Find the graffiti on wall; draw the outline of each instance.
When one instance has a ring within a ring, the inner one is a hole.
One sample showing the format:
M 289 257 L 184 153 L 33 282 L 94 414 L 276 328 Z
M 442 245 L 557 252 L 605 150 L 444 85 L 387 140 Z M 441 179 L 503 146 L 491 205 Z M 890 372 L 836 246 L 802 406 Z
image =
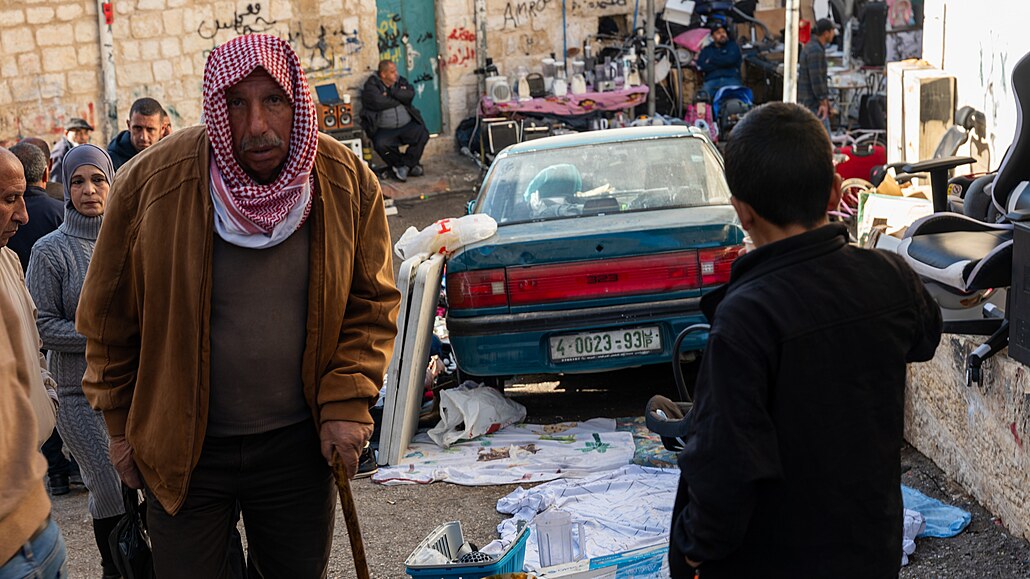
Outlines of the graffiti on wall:
M 502 28 L 517 28 L 541 16 L 544 11 L 553 3 L 553 0 L 525 0 L 521 1 L 509 0 L 504 8 L 503 19 L 504 19 Z
M 446 59 L 442 60 L 441 64 L 448 66 L 468 67 L 475 64 L 476 53 L 475 49 L 476 35 L 474 31 L 470 30 L 463 26 L 454 28 L 447 34 L 447 54 Z
M 612 9 L 626 8 L 630 5 L 628 0 L 574 0 L 571 4 L 570 8 L 573 13 L 605 11 Z
M 319 80 L 334 76 L 353 74 L 356 70 L 354 59 L 364 46 L 360 38 L 356 27 L 348 27 L 341 24 L 334 27 L 328 27 L 320 23 L 316 29 L 307 29 L 299 22 L 291 22 L 286 39 L 294 47 L 310 79 Z
M 356 58 L 364 47 L 359 35 L 357 19 L 346 19 L 332 24 L 326 19 L 318 21 L 295 20 L 288 22 L 281 22 L 272 17 L 262 3 L 251 3 L 240 9 L 236 9 L 230 14 L 221 15 L 202 21 L 195 32 L 201 38 L 215 42 L 220 33 L 225 39 L 233 36 L 254 33 L 265 33 L 276 34 L 291 44 L 297 53 L 302 65 L 311 81 L 319 81 L 334 77 L 352 74 L 358 70 Z
M 247 4 L 245 11 L 235 10 L 231 18 L 216 18 L 212 21 L 205 20 L 200 23 L 196 33 L 204 39 L 213 39 L 219 32 L 231 30 L 237 35 L 268 32 L 277 24 L 276 20 L 262 16 L 262 5 L 259 3 Z
M 395 13 L 390 13 L 380 18 L 377 34 L 380 60 L 389 60 L 398 64 L 399 71 L 402 75 L 411 74 L 419 64 L 419 60 L 422 56 L 421 52 L 415 48 L 414 44 L 419 44 L 433 40 L 434 36 L 431 32 L 421 33 L 413 42 L 407 31 L 401 29 L 402 23 L 402 15 Z M 430 82 L 438 89 L 438 80 L 435 74 L 438 65 L 435 58 L 430 58 L 428 70 L 408 79 L 417 91 L 417 95 L 421 96 L 425 89 L 423 84 Z

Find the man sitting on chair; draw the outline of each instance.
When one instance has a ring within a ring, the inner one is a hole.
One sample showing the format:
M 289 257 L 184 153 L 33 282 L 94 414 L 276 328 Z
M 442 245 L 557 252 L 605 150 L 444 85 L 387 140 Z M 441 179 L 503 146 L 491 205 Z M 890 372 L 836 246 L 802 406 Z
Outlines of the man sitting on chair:
M 702 49 L 698 55 L 697 66 L 704 74 L 703 90 L 708 94 L 709 98 L 714 100 L 716 92 L 721 88 L 727 86 L 737 86 L 742 84 L 740 69 L 742 61 L 742 54 L 738 45 L 729 35 L 726 28 L 726 24 L 720 21 L 715 21 L 711 26 L 711 36 L 712 42 Z
M 424 173 L 419 161 L 430 136 L 420 113 L 412 104 L 416 92 L 408 80 L 398 74 L 396 65 L 388 60 L 381 60 L 378 66 L 378 72 L 370 76 L 363 87 L 361 121 L 362 126 L 372 141 L 375 150 L 390 168 L 396 178 L 401 181 L 406 181 L 408 176 L 419 176 Z M 400 153 L 400 145 L 407 145 L 406 152 Z

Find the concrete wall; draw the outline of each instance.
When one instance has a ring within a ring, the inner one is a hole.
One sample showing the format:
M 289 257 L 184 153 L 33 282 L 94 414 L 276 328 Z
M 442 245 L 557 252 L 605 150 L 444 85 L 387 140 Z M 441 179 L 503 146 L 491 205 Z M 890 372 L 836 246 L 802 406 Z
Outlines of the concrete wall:
M 1011 88 L 1011 71 L 1016 62 L 1030 51 L 1030 36 L 1025 29 L 1030 15 L 1030 4 L 1005 0 L 926 0 L 924 11 L 923 58 L 935 66 L 956 76 L 958 88 L 958 107 L 970 105 L 984 112 L 987 118 L 988 130 L 988 142 L 992 151 L 992 168 L 997 168 L 1006 149 L 1012 141 L 1015 128 L 1016 108 Z
M 312 85 L 335 81 L 342 92 L 357 93 L 379 59 L 375 2 L 371 0 L 214 0 L 115 0 L 112 29 L 118 93 L 113 126 L 121 129 L 132 101 L 142 96 L 155 97 L 169 110 L 175 128 L 200 122 L 202 74 L 207 56 L 213 46 L 246 32 L 268 32 L 289 40 L 297 51 Z M 92 141 L 106 143 L 114 134 L 103 124 L 109 113 L 103 110 L 97 7 L 96 0 L 0 0 L 0 143 L 8 143 L 22 136 L 42 136 L 54 141 L 68 117 L 82 116 L 99 128 Z M 561 0 L 487 0 L 488 53 L 508 72 L 520 64 L 538 68 L 540 58 L 562 50 Z M 477 101 L 477 31 L 472 0 L 436 0 L 436 9 L 444 135 L 452 135 L 457 122 L 474 113 Z M 567 0 L 568 46 L 581 46 L 585 37 L 596 30 L 599 16 L 612 15 L 632 20 L 634 0 Z M 647 2 L 640 2 L 641 14 Z M 657 0 L 660 10 L 665 0 Z
M 953 335 L 944 337 L 932 362 L 910 366 L 905 413 L 906 439 L 964 487 L 1004 523 L 1011 533 L 1030 540 L 1030 370 L 1002 353 L 988 360 L 984 366 L 983 385 L 967 388 L 964 383 L 965 356 L 984 339 Z

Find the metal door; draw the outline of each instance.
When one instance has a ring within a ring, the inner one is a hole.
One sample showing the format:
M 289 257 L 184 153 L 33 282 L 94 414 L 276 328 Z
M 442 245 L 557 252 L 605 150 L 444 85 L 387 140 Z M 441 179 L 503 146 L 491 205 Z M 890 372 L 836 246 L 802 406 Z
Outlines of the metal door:
M 438 55 L 435 15 L 435 2 L 424 0 L 377 0 L 378 44 L 381 59 L 391 60 L 396 64 L 399 74 L 409 80 L 417 92 L 412 104 L 421 112 L 430 133 L 440 133 L 442 125 Z

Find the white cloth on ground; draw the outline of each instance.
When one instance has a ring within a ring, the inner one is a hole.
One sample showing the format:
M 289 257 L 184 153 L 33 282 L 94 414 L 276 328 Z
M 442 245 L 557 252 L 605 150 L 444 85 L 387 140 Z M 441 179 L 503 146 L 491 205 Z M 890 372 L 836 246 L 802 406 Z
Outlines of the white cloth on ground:
M 441 481 L 468 486 L 545 482 L 561 478 L 582 478 L 598 472 L 612 471 L 630 463 L 634 454 L 634 444 L 631 432 L 617 432 L 615 419 L 597 418 L 582 422 L 570 422 L 546 425 L 516 424 L 473 440 L 459 442 L 446 449 L 440 448 L 424 433 L 417 434 L 400 464 L 382 468 L 372 477 L 374 482 L 390 485 L 401 484 L 424 484 Z

